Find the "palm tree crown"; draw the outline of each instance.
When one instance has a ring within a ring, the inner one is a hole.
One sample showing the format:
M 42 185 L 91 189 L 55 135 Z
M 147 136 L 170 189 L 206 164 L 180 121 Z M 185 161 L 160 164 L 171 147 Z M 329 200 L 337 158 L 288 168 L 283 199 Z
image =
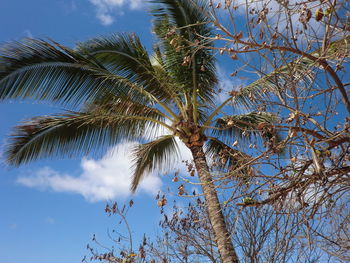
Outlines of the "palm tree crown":
M 177 155 L 178 148 L 175 138 L 180 138 L 192 152 L 200 181 L 204 183 L 203 190 L 206 197 L 209 214 L 221 214 L 220 206 L 206 161 L 206 157 L 213 157 L 227 149 L 238 153 L 227 144 L 245 130 L 254 134 L 259 123 L 273 121 L 272 114 L 254 112 L 244 115 L 219 117 L 220 110 L 234 98 L 230 98 L 217 107 L 215 102 L 218 81 L 215 69 L 215 60 L 212 50 L 212 42 L 207 40 L 214 35 L 208 19 L 204 14 L 208 7 L 207 1 L 167 0 L 153 0 L 159 5 L 150 12 L 154 17 L 154 33 L 158 37 L 151 56 L 135 34 L 116 34 L 112 36 L 95 38 L 77 45 L 75 49 L 65 47 L 53 41 L 29 39 L 3 46 L 1 50 L 0 65 L 0 99 L 26 98 L 59 102 L 76 110 L 56 115 L 37 117 L 16 127 L 7 150 L 7 162 L 13 165 L 18 165 L 48 156 L 85 154 L 102 150 L 121 141 L 133 141 L 142 138 L 148 141 L 134 149 L 135 166 L 131 189 L 135 191 L 143 176 L 170 164 Z M 223 262 L 238 262 L 222 218 L 220 227 L 215 228 L 216 222 L 215 215 L 210 215 L 214 230 L 217 236 L 224 231 L 222 241 L 217 237 L 218 246 Z M 222 165 L 233 164 L 242 154 L 229 154 Z M 165 128 L 170 133 L 151 140 L 160 128 Z M 206 152 L 203 151 L 203 143 L 207 143 Z

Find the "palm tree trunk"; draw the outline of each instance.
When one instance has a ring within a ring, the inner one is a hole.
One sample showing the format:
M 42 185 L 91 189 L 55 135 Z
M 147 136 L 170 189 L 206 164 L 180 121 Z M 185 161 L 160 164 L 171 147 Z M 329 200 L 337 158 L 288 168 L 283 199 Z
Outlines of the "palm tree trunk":
M 205 197 L 209 218 L 213 229 L 221 259 L 222 263 L 239 263 L 239 261 L 232 244 L 229 233 L 227 229 L 224 217 L 222 212 L 220 203 L 217 194 L 209 169 L 202 146 L 189 146 L 192 153 L 195 165 L 200 181 L 202 185 L 202 189 Z

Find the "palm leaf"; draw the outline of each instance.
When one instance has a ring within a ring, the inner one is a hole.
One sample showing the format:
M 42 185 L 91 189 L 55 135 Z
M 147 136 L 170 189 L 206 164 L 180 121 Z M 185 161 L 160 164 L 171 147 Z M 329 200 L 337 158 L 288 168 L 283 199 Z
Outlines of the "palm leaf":
M 131 190 L 135 192 L 137 188 L 144 175 L 156 171 L 160 172 L 165 168 L 169 168 L 179 157 L 177 144 L 173 135 L 168 135 L 159 137 L 155 140 L 145 144 L 141 144 L 135 147 L 133 151 L 134 158 L 135 168 L 132 180 Z
M 209 139 L 206 144 L 206 154 L 213 162 L 216 166 L 222 169 L 227 168 L 232 171 L 233 170 L 240 167 L 250 160 L 251 156 L 240 151 L 232 148 L 223 142 L 218 139 L 213 137 L 209 137 Z M 247 175 L 248 167 L 242 170 L 238 173 Z
M 296 80 L 302 81 L 306 83 L 312 83 L 315 76 L 314 69 L 321 67 L 318 63 L 306 57 L 301 57 L 286 64 L 268 74 L 261 77 L 261 78 L 240 90 L 234 98 L 235 102 L 245 105 L 252 105 L 256 99 L 261 99 L 268 98 L 270 93 L 277 93 Z M 323 53 L 321 48 L 311 53 L 312 56 L 325 58 L 330 61 L 333 61 L 350 57 L 350 36 L 345 37 L 345 38 L 332 42 L 325 48 Z
M 272 124 L 279 119 L 273 114 L 268 112 L 250 112 L 250 113 L 238 115 L 229 115 L 219 118 L 215 120 L 215 125 L 216 129 L 213 129 L 213 133 L 216 137 L 221 138 L 226 142 L 230 141 L 234 138 L 241 139 L 239 140 L 251 139 L 251 136 L 257 136 L 262 135 L 270 139 L 274 136 L 277 138 L 278 137 L 277 132 L 273 129 Z
M 156 77 L 157 75 L 146 50 L 142 45 L 140 39 L 134 34 L 115 34 L 109 37 L 101 37 L 92 39 L 78 44 L 78 51 L 89 57 L 91 57 L 110 71 L 110 72 L 123 77 L 134 83 L 142 87 L 158 99 L 164 101 L 169 101 L 172 97 L 173 93 L 170 93 L 164 84 L 168 82 L 163 82 Z
M 156 108 L 151 107 L 141 103 L 137 101 L 133 101 L 129 96 L 116 96 L 110 93 L 107 93 L 102 96 L 97 98 L 92 102 L 88 104 L 87 102 L 84 106 L 84 112 L 98 111 L 111 116 L 116 116 L 120 115 L 127 116 L 138 116 L 148 118 L 159 121 L 164 122 L 168 116 Z
M 196 32 L 202 36 L 206 37 L 212 35 L 212 30 L 209 24 L 210 21 L 205 12 L 205 11 L 209 10 L 209 5 L 208 1 L 198 0 L 192 1 L 180 0 L 176 1 L 170 0 L 151 0 L 150 3 L 156 3 L 157 7 L 152 9 L 150 12 L 157 19 L 163 20 L 166 16 L 169 19 L 171 24 L 176 26 L 180 31 L 181 35 L 189 40 L 196 35 L 192 32 Z M 194 27 L 195 31 L 187 29 L 190 27 Z
M 208 5 L 207 1 L 193 1 L 195 2 L 180 0 L 181 1 L 164 0 L 162 1 L 150 1 L 155 3 L 162 4 L 160 7 L 154 8 L 151 12 L 155 18 L 153 22 L 154 26 L 154 30 L 160 41 L 162 50 L 164 54 L 164 66 L 169 73 L 183 92 L 196 92 L 203 101 L 212 102 L 213 96 L 215 92 L 214 88 L 217 82 L 215 67 L 215 60 L 211 49 L 212 43 L 204 38 L 212 36 L 212 31 L 209 25 L 209 19 L 205 16 L 204 11 L 208 9 Z M 186 64 L 183 64 L 185 56 L 191 60 Z M 175 41 L 177 44 L 170 44 Z
M 121 141 L 125 140 L 129 141 L 141 138 L 147 138 L 147 135 L 152 136 L 158 131 L 161 123 L 148 117 L 143 117 L 128 115 L 123 115 L 111 114 L 103 108 L 97 108 L 93 111 L 89 112 L 69 112 L 64 114 L 52 116 L 47 116 L 34 118 L 16 127 L 7 148 L 6 154 L 8 163 L 12 165 L 19 165 L 34 160 L 46 157 L 61 156 L 67 155 L 72 156 L 91 153 L 89 152 L 102 153 L 108 147 L 112 146 Z
M 140 95 L 140 88 L 135 89 L 135 85 L 123 77 L 112 74 L 102 66 L 95 61 L 86 58 L 77 52 L 56 43 L 52 44 L 46 41 L 31 39 L 27 39 L 20 42 L 15 42 L 1 48 L 0 64 L 3 66 L 0 69 L 0 100 L 6 99 L 27 98 L 44 100 L 59 101 L 63 103 L 70 103 L 77 105 L 90 101 L 104 93 L 111 92 L 116 95 L 124 94 L 135 97 L 135 92 L 140 99 L 146 97 L 142 94 Z

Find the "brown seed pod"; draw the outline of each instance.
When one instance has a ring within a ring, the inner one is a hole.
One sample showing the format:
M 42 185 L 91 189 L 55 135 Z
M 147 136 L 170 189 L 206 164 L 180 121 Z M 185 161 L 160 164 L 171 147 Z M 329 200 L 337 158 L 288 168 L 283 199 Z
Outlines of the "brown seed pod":
M 165 206 L 167 203 L 167 199 L 165 198 L 163 198 L 159 200 L 158 199 L 157 204 L 160 208 L 161 207 Z
M 185 192 L 183 184 L 182 186 L 181 184 L 178 188 L 178 193 L 180 196 L 184 194 Z
M 318 9 L 317 9 L 315 13 L 315 17 L 316 21 L 318 21 L 322 20 L 322 19 L 324 15 L 323 10 L 324 9 L 320 8 Z

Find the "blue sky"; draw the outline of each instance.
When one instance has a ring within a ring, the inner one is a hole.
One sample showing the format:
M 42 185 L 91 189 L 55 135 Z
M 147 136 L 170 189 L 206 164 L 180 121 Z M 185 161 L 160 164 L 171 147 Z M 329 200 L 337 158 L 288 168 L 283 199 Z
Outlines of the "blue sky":
M 151 233 L 155 231 L 160 215 L 154 197 L 158 189 L 162 187 L 162 183 L 158 177 L 152 176 L 142 185 L 138 194 L 131 197 L 128 191 L 130 161 L 123 150 L 130 146 L 125 144 L 118 153 L 94 158 L 76 158 L 61 160 L 44 160 L 18 168 L 9 168 L 2 163 L 0 167 L 0 262 L 13 263 L 35 263 L 39 262 L 62 263 L 80 262 L 86 252 L 86 245 L 91 239 L 93 233 L 102 238 L 106 237 L 107 229 L 113 227 L 113 220 L 105 215 L 103 210 L 107 200 L 112 199 L 123 203 L 133 197 L 135 204 L 129 215 L 130 222 L 135 232 L 141 235 L 145 232 Z M 94 36 L 127 31 L 136 32 L 147 46 L 151 46 L 151 36 L 150 17 L 145 11 L 144 1 L 104 0 L 33 0 L 29 1 L 15 0 L 2 0 L 0 6 L 2 13 L 0 20 L 0 42 L 2 43 L 20 39 L 24 37 L 51 38 L 58 42 L 72 47 L 78 41 L 82 41 Z M 0 102 L 0 143 L 1 153 L 12 126 L 22 120 L 37 115 L 54 113 L 62 111 L 62 107 L 29 102 L 12 102 Z

